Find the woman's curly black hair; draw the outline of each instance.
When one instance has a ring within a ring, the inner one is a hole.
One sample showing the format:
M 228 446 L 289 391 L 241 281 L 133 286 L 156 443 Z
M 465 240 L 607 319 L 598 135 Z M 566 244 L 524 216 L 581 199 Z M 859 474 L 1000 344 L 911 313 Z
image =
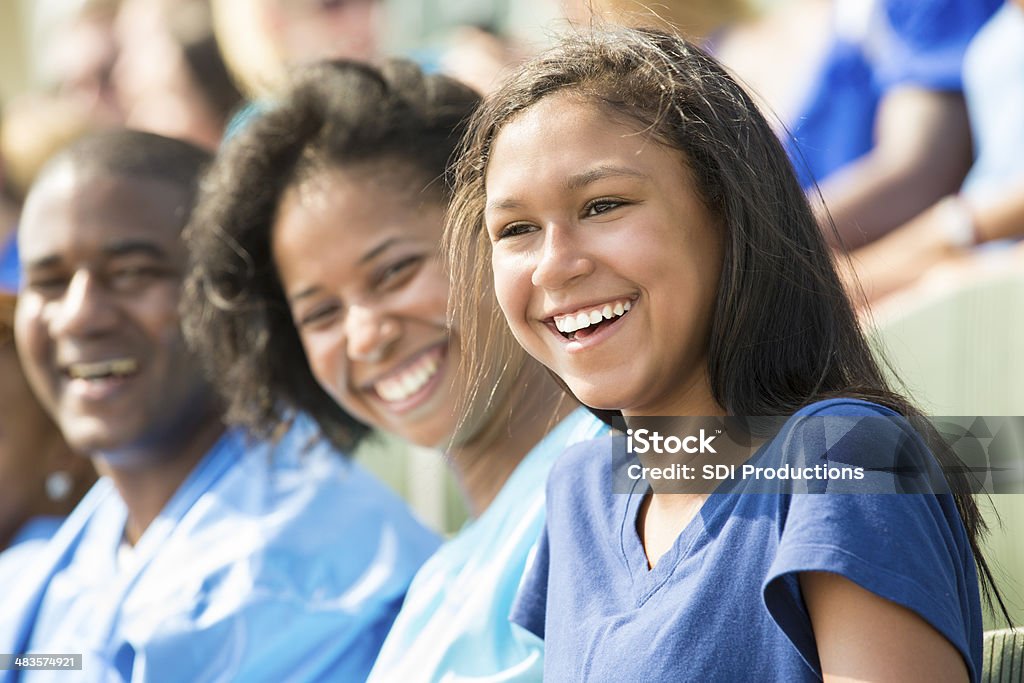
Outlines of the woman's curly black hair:
M 422 185 L 413 190 L 435 192 L 438 203 L 447 203 L 450 195 L 449 163 L 479 96 L 469 88 L 443 75 L 427 75 L 411 62 L 392 59 L 379 68 L 347 61 L 317 63 L 296 71 L 277 103 L 255 117 L 224 146 L 201 184 L 199 203 L 184 234 L 191 256 L 182 304 L 185 334 L 227 402 L 229 421 L 247 427 L 258 436 L 270 436 L 297 413 L 310 415 L 329 439 L 344 451 L 350 451 L 370 429 L 342 410 L 313 377 L 273 263 L 271 247 L 272 229 L 283 191 L 307 175 L 325 169 L 359 167 L 373 173 L 377 161 Z

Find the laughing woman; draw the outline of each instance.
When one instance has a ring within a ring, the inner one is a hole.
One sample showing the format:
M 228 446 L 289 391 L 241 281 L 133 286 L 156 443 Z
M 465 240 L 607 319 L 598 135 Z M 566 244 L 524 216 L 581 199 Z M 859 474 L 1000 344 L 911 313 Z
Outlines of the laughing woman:
M 487 406 L 461 423 L 454 408 L 456 379 L 461 359 L 459 332 L 448 321 L 449 279 L 440 262 L 439 244 L 450 188 L 447 166 L 478 96 L 446 76 L 426 76 L 410 63 L 395 61 L 379 70 L 354 63 L 323 63 L 299 71 L 278 102 L 224 147 L 209 175 L 187 237 L 194 262 L 187 289 L 186 316 L 191 335 L 222 385 L 235 419 L 261 431 L 271 430 L 297 412 L 307 412 L 341 447 L 351 449 L 370 427 L 386 431 L 420 445 L 448 447 L 447 455 L 476 519 L 444 546 L 417 575 L 370 678 L 378 681 L 495 680 L 541 680 L 541 642 L 509 622 L 511 603 L 543 524 L 544 482 L 553 460 L 571 441 L 588 437 L 599 423 L 567 399 L 538 363 L 522 364 L 520 372 L 489 382 Z M 507 355 L 512 362 L 523 354 L 512 344 Z
M 509 335 L 559 377 L 585 406 L 621 412 L 627 423 L 640 416 L 782 416 L 785 425 L 750 457 L 786 464 L 799 459 L 828 468 L 850 465 L 884 477 L 870 466 L 882 456 L 932 455 L 906 419 L 919 416 L 913 405 L 887 387 L 846 299 L 819 229 L 778 141 L 747 95 L 711 58 L 677 38 L 650 30 L 576 36 L 522 67 L 474 116 L 459 166 L 447 237 L 455 288 L 468 295 L 456 304 L 454 320 L 468 345 Z M 983 525 L 962 477 L 953 472 L 940 493 L 835 495 L 830 484 L 823 494 L 742 495 L 742 481 L 724 493 L 677 493 L 657 481 L 618 493 L 605 445 L 580 444 L 558 461 L 549 480 L 547 521 L 537 560 L 516 603 L 515 620 L 546 640 L 545 679 L 559 681 L 978 680 L 982 627 L 977 571 L 990 578 L 976 541 Z M 494 295 L 506 320 L 481 314 L 474 302 Z M 832 440 L 825 421 L 810 418 L 839 419 L 853 429 Z

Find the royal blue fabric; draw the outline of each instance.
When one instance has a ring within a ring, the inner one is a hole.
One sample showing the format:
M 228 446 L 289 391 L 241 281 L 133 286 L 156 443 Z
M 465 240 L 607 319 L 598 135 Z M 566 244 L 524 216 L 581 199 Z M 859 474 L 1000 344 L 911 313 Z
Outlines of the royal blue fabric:
M 742 483 L 730 493 L 714 493 L 652 570 L 635 527 L 646 485 L 628 494 L 612 493 L 613 470 L 626 462 L 613 460 L 609 439 L 584 443 L 568 451 L 556 464 L 549 481 L 547 522 L 533 569 L 526 579 L 513 611 L 513 620 L 546 640 L 545 681 L 814 681 L 822 678 L 811 623 L 798 586 L 798 574 L 807 571 L 833 572 L 920 615 L 960 650 L 974 681 L 980 674 L 982 622 L 977 576 L 967 537 L 951 495 L 858 493 L 744 494 Z M 837 440 L 822 432 L 822 422 L 802 418 L 821 416 L 895 416 L 888 409 L 858 400 L 821 401 L 799 412 L 753 457 L 773 463 L 806 462 L 811 452 L 829 464 L 872 466 L 882 451 L 928 452 L 920 438 L 902 420 L 869 420 Z
M 801 113 L 788 125 L 792 136 L 784 136 L 784 142 L 802 186 L 807 188 L 870 151 L 874 143 L 874 126 L 879 103 L 888 91 L 898 86 L 911 86 L 940 91 L 960 91 L 963 57 L 969 41 L 1001 4 L 1001 0 L 878 0 L 872 18 L 862 36 L 845 36 L 838 30 L 816 77 L 805 98 Z
M 16 234 L 12 235 L 0 244 L 0 293 L 16 294 L 19 288 L 20 273 L 17 247 Z

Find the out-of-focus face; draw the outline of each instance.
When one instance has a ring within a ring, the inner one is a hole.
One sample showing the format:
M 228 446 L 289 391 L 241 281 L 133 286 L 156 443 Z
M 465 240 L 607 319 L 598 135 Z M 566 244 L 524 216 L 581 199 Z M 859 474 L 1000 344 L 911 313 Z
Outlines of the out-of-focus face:
M 716 224 L 695 190 L 683 156 L 590 103 L 568 93 L 547 96 L 505 125 L 494 141 L 486 176 L 486 228 L 492 243 L 492 262 L 497 297 L 512 331 L 526 350 L 560 377 L 583 403 L 597 408 L 619 409 L 628 415 L 717 414 L 707 381 L 706 360 L 710 323 L 723 256 Z
M 51 172 L 30 194 L 21 225 L 19 245 L 24 284 L 16 312 L 15 331 L 27 378 L 73 448 L 86 453 L 129 454 L 170 453 L 214 413 L 214 403 L 197 363 L 187 351 L 179 325 L 178 302 L 186 254 L 179 235 L 186 198 L 183 191 L 164 181 L 94 174 L 83 177 L 67 163 Z
M 97 14 L 80 17 L 64 28 L 53 42 L 50 58 L 61 96 L 68 98 L 81 107 L 93 123 L 104 125 L 120 125 L 123 121 L 123 111 L 112 83 L 111 75 L 118 56 L 118 43 L 114 35 L 112 17 Z
M 454 385 L 459 345 L 447 323 L 448 278 L 437 252 L 442 231 L 444 206 L 432 195 L 418 195 L 408 188 L 396 189 L 401 182 L 398 178 L 380 179 L 378 173 L 326 171 L 285 191 L 273 230 L 273 258 L 314 378 L 342 408 L 363 422 L 422 445 L 440 445 L 452 435 L 456 424 Z
M 166 25 L 166 12 L 163 3 L 146 0 L 127 0 L 121 7 L 116 24 L 116 32 L 120 46 L 120 53 L 113 70 L 112 79 L 124 110 L 127 126 L 189 141 L 214 150 L 221 140 L 222 123 L 208 105 L 193 80 L 181 48 L 173 39 Z
M 265 4 L 269 32 L 276 43 L 282 59 L 289 64 L 303 63 L 325 59 L 339 59 L 372 60 L 378 53 L 378 33 L 383 2 L 379 0 L 262 0 Z

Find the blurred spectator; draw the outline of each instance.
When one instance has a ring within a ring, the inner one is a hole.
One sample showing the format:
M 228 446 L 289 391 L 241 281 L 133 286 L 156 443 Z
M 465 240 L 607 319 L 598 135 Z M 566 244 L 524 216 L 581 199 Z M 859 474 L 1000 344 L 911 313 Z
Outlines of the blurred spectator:
M 18 280 L 16 249 L 12 236 L 0 244 L 0 384 L 0 552 L 0 585 L 9 586 L 14 577 L 54 532 L 62 520 L 74 507 L 94 480 L 95 475 L 88 460 L 74 456 L 55 425 L 35 399 L 21 370 L 13 340 L 14 313 Z
M 47 42 L 49 49 L 44 52 L 42 69 L 46 82 L 52 86 L 51 94 L 70 103 L 88 120 L 98 126 L 116 125 L 123 120 L 123 112 L 112 83 L 111 74 L 118 55 L 117 39 L 114 34 L 114 22 L 121 0 L 85 0 L 80 7 L 58 25 Z
M 487 27 L 475 26 L 461 26 L 454 31 L 447 47 L 442 54 L 440 60 L 440 69 L 446 74 L 468 85 L 478 92 L 485 94 L 495 88 L 506 71 L 520 62 L 527 56 L 524 48 L 498 32 Z
M 384 2 L 380 0 L 211 0 L 216 32 L 223 49 L 226 61 L 248 95 L 254 96 L 265 95 L 280 86 L 289 65 L 331 58 L 344 58 L 372 61 L 380 54 L 379 34 L 384 24 Z
M 241 96 L 230 77 L 214 36 L 208 0 L 124 0 L 117 21 L 117 34 L 121 47 L 113 78 L 130 127 L 190 141 L 211 149 L 218 145 L 228 120 L 241 101 Z
M 913 282 L 939 263 L 963 258 L 975 244 L 1024 237 L 1024 0 L 1013 0 L 1006 3 L 973 40 L 964 61 L 964 87 L 976 150 L 976 158 L 959 192 L 945 197 L 886 237 L 855 252 L 853 258 L 857 278 L 870 302 Z
M 783 120 L 793 133 L 783 137 L 806 188 L 817 181 L 840 238 L 835 245 L 853 249 L 882 236 L 958 186 L 971 163 L 970 134 L 961 89 L 961 63 L 968 41 L 999 5 L 997 0 L 835 0 L 796 0 L 782 18 L 805 22 L 807 17 L 821 17 L 829 38 L 816 68 L 805 75 L 802 92 L 790 91 L 790 102 L 772 107 L 784 112 Z M 725 63 L 738 64 L 732 57 L 743 50 L 740 34 L 724 40 L 721 50 Z M 790 45 L 813 39 L 822 32 L 807 25 L 800 34 L 786 33 Z M 793 54 L 793 50 L 776 41 L 771 52 L 761 51 L 759 60 L 770 54 Z M 835 241 L 827 216 L 821 220 L 827 236 Z M 784 68 L 777 75 L 788 75 Z

